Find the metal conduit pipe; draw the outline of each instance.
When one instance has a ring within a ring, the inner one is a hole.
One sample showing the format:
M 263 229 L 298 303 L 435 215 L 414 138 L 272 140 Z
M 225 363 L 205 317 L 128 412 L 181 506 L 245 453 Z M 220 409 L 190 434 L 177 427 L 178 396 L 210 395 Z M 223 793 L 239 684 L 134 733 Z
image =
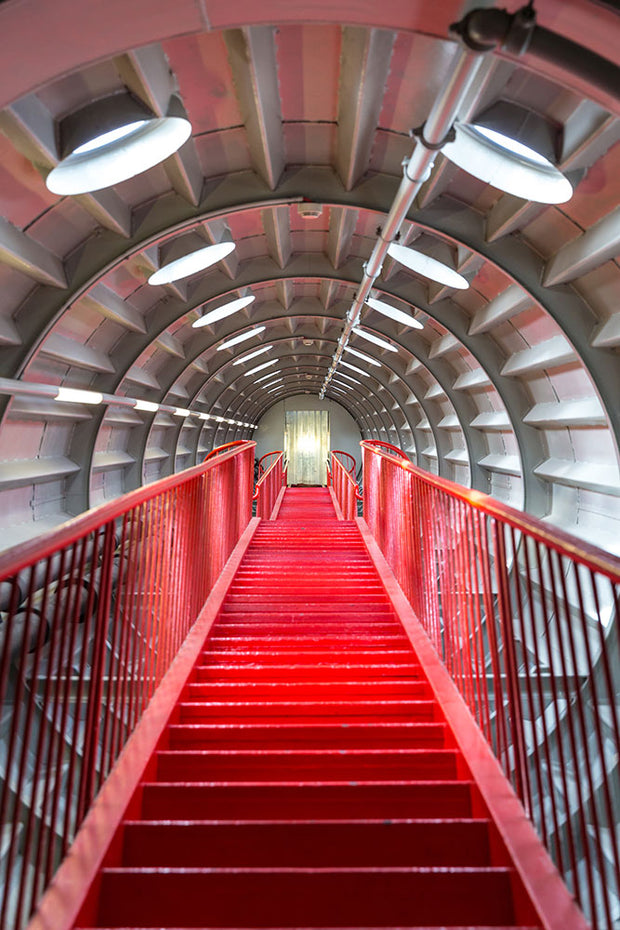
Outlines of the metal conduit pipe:
M 526 56 L 555 65 L 572 73 L 615 101 L 620 100 L 620 68 L 612 62 L 558 34 L 536 25 L 536 15 L 531 2 L 513 14 L 504 10 L 479 8 L 471 11 L 460 21 L 451 27 L 451 31 L 460 37 L 469 50 L 461 54 L 443 93 L 436 99 L 423 130 L 423 134 L 404 168 L 404 176 L 391 209 L 371 255 L 364 267 L 364 276 L 349 312 L 344 329 L 320 394 L 322 399 L 375 280 L 380 273 L 389 244 L 396 236 L 418 191 L 432 170 L 435 154 L 446 141 L 473 80 L 481 76 L 482 69 L 489 67 L 490 61 L 479 54 L 498 50 L 510 57 Z M 479 53 L 473 58 L 470 52 Z
M 403 178 L 370 257 L 364 266 L 364 274 L 352 305 L 347 315 L 346 323 L 319 396 L 322 400 L 350 337 L 351 331 L 358 321 L 363 305 L 370 293 L 375 280 L 381 272 L 383 262 L 390 244 L 396 237 L 414 199 L 431 172 L 436 154 L 449 139 L 451 128 L 465 102 L 475 80 L 480 80 L 490 64 L 488 59 L 468 50 L 461 50 L 449 79 L 443 91 L 436 99 L 423 129 L 423 134 L 419 139 L 409 159 L 404 164 Z

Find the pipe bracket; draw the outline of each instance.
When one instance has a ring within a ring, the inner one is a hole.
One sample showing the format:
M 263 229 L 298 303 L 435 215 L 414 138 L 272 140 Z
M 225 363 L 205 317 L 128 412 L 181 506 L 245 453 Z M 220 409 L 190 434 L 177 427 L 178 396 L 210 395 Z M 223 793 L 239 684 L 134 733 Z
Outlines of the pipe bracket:
M 431 151 L 440 151 L 445 144 L 454 141 L 456 135 L 454 127 L 451 127 L 443 138 L 438 143 L 432 143 L 426 140 L 424 133 L 426 122 L 410 130 L 409 133 L 410 137 L 416 138 L 425 148 Z
M 518 57 L 528 50 L 536 24 L 536 14 L 531 2 L 511 15 L 505 9 L 488 9 L 480 8 L 472 10 L 461 20 L 451 25 L 449 31 L 459 36 L 463 43 L 471 50 L 482 53 L 495 50 L 499 47 L 503 51 Z

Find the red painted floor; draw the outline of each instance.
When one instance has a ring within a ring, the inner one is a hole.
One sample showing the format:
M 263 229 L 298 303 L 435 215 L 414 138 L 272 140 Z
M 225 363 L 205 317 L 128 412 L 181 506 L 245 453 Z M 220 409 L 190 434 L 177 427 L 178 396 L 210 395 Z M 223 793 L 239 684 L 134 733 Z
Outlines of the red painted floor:
M 515 927 L 512 871 L 498 852 L 491 825 L 480 814 L 472 784 L 401 626 L 395 616 L 355 524 L 337 521 L 327 489 L 288 489 L 276 522 L 261 522 L 189 682 L 148 781 L 143 784 L 140 818 L 124 823 L 122 866 L 103 871 L 97 926 L 122 928 L 336 928 Z

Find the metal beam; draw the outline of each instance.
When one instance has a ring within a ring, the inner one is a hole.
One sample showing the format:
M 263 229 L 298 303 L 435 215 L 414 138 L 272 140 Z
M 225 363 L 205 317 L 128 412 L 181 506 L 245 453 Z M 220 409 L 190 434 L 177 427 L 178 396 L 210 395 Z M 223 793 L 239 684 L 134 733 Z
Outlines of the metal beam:
M 568 282 L 584 275 L 611 259 L 620 256 L 620 208 L 619 206 L 576 239 L 562 247 L 547 263 L 542 283 L 547 287 Z
M 57 288 L 63 288 L 67 287 L 67 281 L 62 263 L 57 256 L 10 223 L 4 218 L 0 216 L 0 261 L 16 269 L 39 283 Z
M 143 315 L 137 310 L 102 283 L 98 283 L 81 299 L 84 304 L 93 308 L 107 318 L 133 332 L 146 333 L 146 326 Z
M 327 254 L 334 267 L 338 269 L 344 262 L 350 253 L 354 233 L 357 225 L 358 211 L 345 208 L 337 208 L 333 207 L 330 212 L 330 224 L 327 243 Z
M 261 218 L 266 239 L 268 252 L 272 259 L 277 263 L 280 268 L 284 268 L 288 262 L 292 251 L 292 246 L 290 226 L 290 209 L 287 205 L 261 211 Z
M 336 169 L 346 190 L 352 189 L 367 170 L 384 96 L 385 85 L 388 77 L 395 34 L 391 31 L 353 27 L 344 27 L 342 33 L 341 61 L 338 110 L 338 131 L 336 147 Z
M 238 100 L 247 133 L 251 156 L 256 169 L 270 189 L 274 190 L 284 169 L 285 161 L 275 39 L 275 29 L 264 26 L 224 32 L 224 36 Z

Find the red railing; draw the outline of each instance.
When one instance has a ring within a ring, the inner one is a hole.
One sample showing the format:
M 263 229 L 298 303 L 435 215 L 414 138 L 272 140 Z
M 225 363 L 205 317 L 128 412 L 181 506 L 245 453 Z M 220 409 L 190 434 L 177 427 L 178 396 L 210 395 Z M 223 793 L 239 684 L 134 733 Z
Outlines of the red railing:
M 282 451 L 268 453 L 259 460 L 259 478 L 256 484 L 253 500 L 257 500 L 256 515 L 264 519 L 273 519 L 274 510 L 279 502 L 281 492 L 287 483 L 287 471 L 284 461 L 284 455 Z M 267 456 L 277 456 L 266 470 L 260 473 L 261 463 Z
M 620 871 L 618 833 L 620 806 L 618 699 L 620 688 L 620 668 L 618 642 L 620 560 L 487 496 L 426 473 L 370 442 L 364 442 L 364 516 L 405 593 L 439 653 L 576 899 L 597 930 L 616 928 L 619 914 Z
M 258 460 L 257 467 L 257 478 L 259 478 L 265 473 L 272 463 L 266 465 L 266 460 L 273 456 L 277 456 L 282 454 L 281 450 L 277 450 L 266 453 Z
M 338 450 L 331 450 L 327 470 L 327 485 L 332 488 L 344 520 L 353 520 L 357 515 L 357 501 L 362 500 L 355 478 L 355 458 L 348 453 Z
M 140 489 L 89 512 L 46 535 L 0 555 L 0 691 L 1 701 L 0 754 L 0 821 L 2 843 L 0 861 L 0 928 L 10 930 L 23 926 L 63 858 L 91 804 L 196 619 L 209 592 L 250 519 L 255 442 L 243 442 L 209 462 Z

